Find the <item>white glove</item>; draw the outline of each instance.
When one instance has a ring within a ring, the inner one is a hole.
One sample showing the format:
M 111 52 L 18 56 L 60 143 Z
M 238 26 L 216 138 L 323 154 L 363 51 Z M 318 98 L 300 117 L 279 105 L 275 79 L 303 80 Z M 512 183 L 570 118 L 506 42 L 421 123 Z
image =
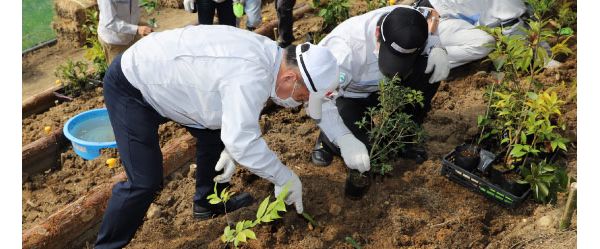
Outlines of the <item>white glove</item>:
M 194 2 L 195 4 L 195 0 L 183 0 L 184 9 L 189 12 L 192 13 L 193 13 L 195 9 Z
M 224 170 L 222 174 L 215 176 L 213 179 L 214 182 L 223 183 L 228 182 L 232 179 L 231 178 L 234 173 L 236 168 L 234 159 L 232 158 L 226 150 L 223 150 L 220 156 L 220 158 L 215 167 L 215 171 L 219 171 Z
M 296 174 L 292 172 L 292 176 L 288 179 L 287 183 L 291 183 L 288 190 L 288 195 L 284 202 L 288 205 L 291 205 L 293 203 L 298 214 L 303 214 L 302 191 L 302 185 L 300 180 Z M 282 186 L 275 185 L 275 196 L 279 195 L 283 188 Z
M 429 83 L 433 83 L 438 82 L 445 79 L 448 75 L 450 70 L 447 52 L 443 48 L 435 47 L 430 51 L 427 63 L 427 66 L 424 73 L 430 73 L 433 69 L 433 73 L 429 79 Z
M 365 145 L 352 134 L 346 134 L 337 139 L 337 143 L 340 149 L 342 157 L 348 168 L 354 169 L 359 171 L 362 173 L 370 170 L 370 162 L 369 153 Z

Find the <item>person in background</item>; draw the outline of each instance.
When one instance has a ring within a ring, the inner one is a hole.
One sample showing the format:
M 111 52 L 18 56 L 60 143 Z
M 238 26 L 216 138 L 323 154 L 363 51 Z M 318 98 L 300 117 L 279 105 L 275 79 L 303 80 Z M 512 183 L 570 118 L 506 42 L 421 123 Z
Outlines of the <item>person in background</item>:
M 122 1 L 104 0 L 98 0 L 99 15 L 98 34 L 100 43 L 103 48 L 106 58 L 108 64 L 110 64 L 117 54 L 121 53 L 142 36 L 145 36 L 153 32 L 151 27 L 144 25 L 139 25 L 140 19 L 139 0 Z
M 293 33 L 293 8 L 295 4 L 296 0 L 275 0 L 275 3 L 277 14 L 279 21 L 278 29 L 279 35 L 278 41 L 280 47 L 284 48 L 290 45 L 295 39 Z
M 212 25 L 215 13 L 216 10 L 218 18 L 218 24 L 223 25 L 236 26 L 236 18 L 233 12 L 233 0 L 183 0 L 185 10 L 191 13 L 198 12 L 198 24 Z
M 418 6 L 434 8 L 440 14 L 439 31 L 439 36 L 441 43 L 447 50 L 450 63 L 450 68 L 455 68 L 464 64 L 484 58 L 493 50 L 489 45 L 495 42 L 494 38 L 486 32 L 475 27 L 484 26 L 492 28 L 497 27 L 502 27 L 504 35 L 509 35 L 522 34 L 521 27 L 527 28 L 527 23 L 523 20 L 528 14 L 528 9 L 523 0 L 418 0 L 413 5 Z M 554 60 L 549 60 L 546 64 L 547 68 L 557 67 L 560 63 Z M 550 47 L 546 42 L 542 46 L 551 53 Z
M 184 126 L 196 139 L 196 153 L 197 171 L 192 213 L 195 219 L 208 219 L 225 212 L 223 205 L 210 205 L 206 198 L 211 192 L 216 181 L 218 192 L 228 186 L 236 162 L 245 167 L 251 172 L 274 184 L 275 196 L 280 193 L 285 184 L 289 184 L 289 191 L 285 202 L 289 205 L 294 204 L 297 213 L 303 213 L 301 181 L 295 173 L 281 162 L 263 139 L 258 121 L 262 110 L 269 99 L 281 106 L 288 108 L 298 107 L 307 101 L 307 115 L 317 120 L 321 118 L 322 103 L 331 101 L 339 81 L 339 70 L 335 58 L 328 49 L 308 43 L 283 49 L 273 40 L 246 30 L 220 25 L 198 25 L 154 33 L 142 39 L 116 58 L 109 67 L 104 78 L 104 98 L 122 162 L 127 176 L 126 181 L 115 184 L 102 221 L 95 248 L 121 248 L 128 244 L 143 221 L 144 215 L 162 186 L 163 178 L 163 165 L 158 130 L 159 124 L 171 120 Z M 249 193 L 241 193 L 231 197 L 226 206 L 227 213 L 252 204 L 253 198 Z
M 234 0 L 234 13 L 236 16 L 236 26 L 240 28 L 240 21 L 243 14 L 245 12 L 247 16 L 246 29 L 250 31 L 254 31 L 262 22 L 262 15 L 261 10 L 262 0 Z M 242 9 L 241 14 L 235 13 L 236 11 L 235 6 L 239 4 Z

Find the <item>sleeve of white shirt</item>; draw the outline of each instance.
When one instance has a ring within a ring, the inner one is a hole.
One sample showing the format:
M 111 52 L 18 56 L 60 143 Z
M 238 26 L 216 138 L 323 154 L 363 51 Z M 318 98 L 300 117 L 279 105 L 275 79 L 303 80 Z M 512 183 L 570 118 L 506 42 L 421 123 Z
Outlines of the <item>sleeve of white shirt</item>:
M 347 134 L 352 132 L 347 128 L 342 119 L 336 106 L 334 101 L 328 101 L 323 103 L 322 108 L 322 118 L 318 124 L 319 128 L 323 131 L 329 140 L 333 142 L 337 145 L 337 139 L 346 134 Z M 340 88 L 344 89 L 346 87 L 352 82 L 352 49 L 340 38 L 333 37 L 318 45 L 327 46 L 337 59 L 340 70 Z M 343 95 L 343 90 L 341 91 Z
M 226 149 L 235 160 L 241 165 L 247 168 L 253 173 L 268 180 L 273 183 L 280 186 L 284 185 L 292 175 L 292 171 L 287 167 L 281 163 L 274 152 L 269 149 L 265 141 L 262 137 L 259 124 L 259 117 L 264 103 L 269 95 L 270 91 L 260 86 L 266 81 L 273 81 L 264 76 L 269 74 L 263 70 L 258 69 L 252 73 L 245 74 L 244 77 L 235 77 L 227 79 L 232 84 L 226 84 L 221 91 L 222 107 L 222 118 L 221 137 Z
M 116 2 L 109 0 L 98 0 L 99 7 L 99 14 L 102 15 L 102 19 L 107 20 L 105 27 L 110 30 L 114 31 L 118 33 L 137 34 L 138 24 L 131 24 L 121 19 L 117 15 L 117 11 Z M 132 8 L 140 8 L 137 6 L 132 6 Z

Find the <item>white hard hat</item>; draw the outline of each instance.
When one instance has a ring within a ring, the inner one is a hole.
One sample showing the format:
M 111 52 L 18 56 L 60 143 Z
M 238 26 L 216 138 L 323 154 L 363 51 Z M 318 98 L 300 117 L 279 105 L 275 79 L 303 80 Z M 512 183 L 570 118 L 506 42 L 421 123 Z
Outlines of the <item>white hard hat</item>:
M 333 55 L 327 48 L 306 42 L 296 47 L 296 57 L 302 78 L 310 93 L 307 110 L 308 115 L 314 119 L 321 119 L 322 107 L 323 102 L 332 99 L 335 91 L 339 83 L 339 69 L 336 58 Z

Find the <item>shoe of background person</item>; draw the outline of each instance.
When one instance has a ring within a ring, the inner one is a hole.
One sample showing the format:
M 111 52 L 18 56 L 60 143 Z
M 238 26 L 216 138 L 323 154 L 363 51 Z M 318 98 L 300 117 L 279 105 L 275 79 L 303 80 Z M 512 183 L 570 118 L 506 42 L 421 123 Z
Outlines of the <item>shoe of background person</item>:
M 317 142 L 311 154 L 311 159 L 313 163 L 313 164 L 324 167 L 330 165 L 333 159 L 333 154 L 326 148 L 324 146 L 323 142 L 319 139 L 317 139 Z
M 224 213 L 224 209 L 222 203 L 215 205 L 210 205 L 210 207 L 204 207 L 199 205 L 194 202 L 193 205 L 193 217 L 202 220 L 209 219 Z M 243 192 L 233 196 L 228 200 L 226 205 L 228 213 L 237 210 L 237 209 L 251 205 L 254 201 L 254 199 L 248 192 Z

